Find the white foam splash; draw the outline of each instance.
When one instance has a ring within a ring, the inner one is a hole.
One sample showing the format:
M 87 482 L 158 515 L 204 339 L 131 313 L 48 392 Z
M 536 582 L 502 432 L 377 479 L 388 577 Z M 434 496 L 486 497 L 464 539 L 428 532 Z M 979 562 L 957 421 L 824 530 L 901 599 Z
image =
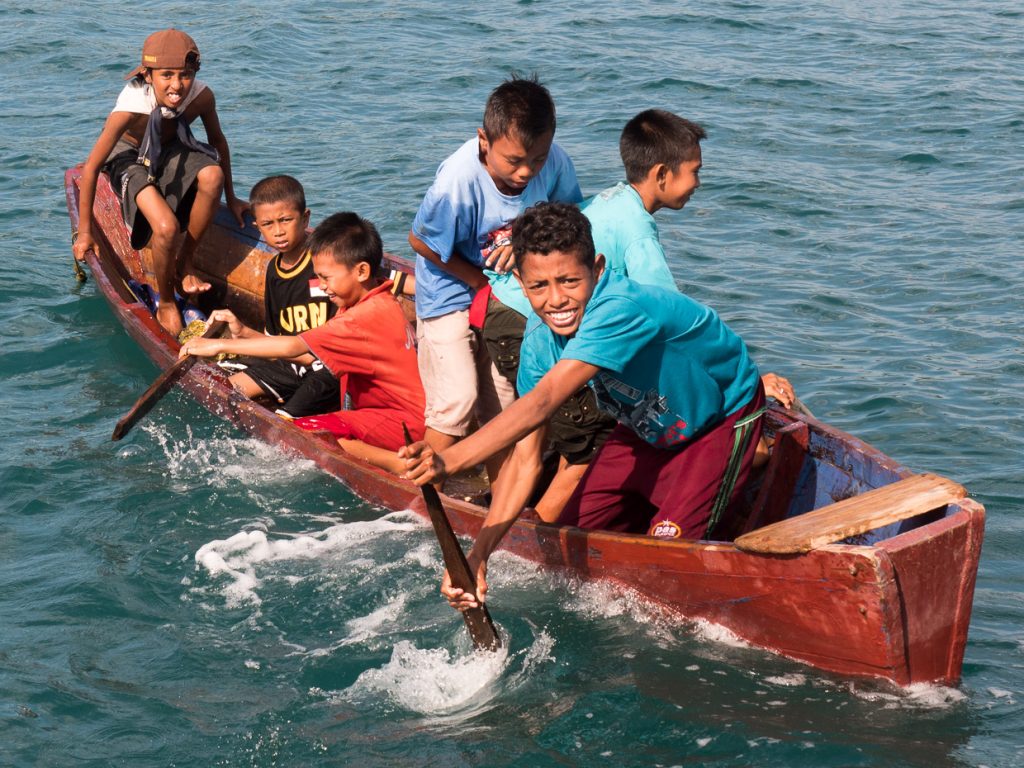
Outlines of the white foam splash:
M 198 480 L 212 487 L 223 488 L 234 486 L 240 481 L 253 485 L 294 481 L 297 475 L 317 470 L 314 462 L 285 453 L 281 448 L 253 438 L 219 437 L 196 438 L 190 425 L 186 425 L 186 439 L 179 441 L 173 440 L 159 424 L 144 424 L 142 428 L 155 439 L 166 457 L 166 466 L 170 477 L 194 485 Z
M 344 694 L 345 698 L 357 701 L 368 697 L 375 698 L 381 695 L 406 710 L 426 715 L 450 715 L 470 709 L 475 713 L 481 709 L 493 695 L 493 685 L 500 677 L 508 658 L 506 646 L 496 652 L 472 652 L 466 655 L 453 657 L 447 649 L 420 649 L 408 641 L 400 641 L 395 646 L 390 660 L 382 668 L 364 671 Z
M 671 616 L 664 608 L 646 598 L 636 591 L 621 584 L 602 580 L 597 581 L 573 582 L 567 597 L 563 601 L 563 607 L 587 617 L 604 619 L 620 617 L 625 617 L 646 631 L 653 638 L 662 638 L 679 623 L 678 617 Z
M 750 644 L 724 626 L 705 619 L 697 619 L 692 622 L 695 636 L 704 641 L 708 641 L 734 648 L 749 648 Z
M 532 678 L 539 666 L 553 661 L 554 640 L 547 632 L 535 630 L 533 642 L 523 649 L 511 653 L 506 636 L 502 648 L 495 652 L 474 651 L 469 649 L 453 655 L 448 649 L 422 649 L 407 641 L 397 642 L 390 658 L 381 668 L 364 671 L 349 688 L 330 697 L 359 705 L 378 704 L 397 707 L 425 716 L 430 726 L 457 725 L 478 715 L 489 707 L 496 696 L 503 696 L 525 684 Z
M 804 674 L 791 673 L 789 674 L 768 676 L 764 678 L 764 682 L 774 685 L 789 687 L 801 686 L 807 684 L 807 678 Z
M 263 529 L 241 531 L 226 539 L 211 541 L 199 548 L 194 557 L 197 569 L 205 570 L 213 578 L 227 577 L 227 581 L 219 588 L 229 608 L 247 604 L 259 607 L 262 601 L 258 593 L 261 582 L 257 569 L 268 564 L 301 559 L 312 559 L 345 551 L 384 534 L 417 530 L 421 525 L 420 520 L 410 517 L 411 513 L 392 513 L 376 520 L 334 525 L 316 534 L 305 534 L 271 539 Z
M 408 599 L 407 595 L 403 594 L 372 612 L 366 616 L 350 620 L 346 623 L 347 635 L 344 642 L 350 644 L 360 643 L 372 637 L 379 635 L 380 628 L 387 625 L 393 625 L 404 612 Z
M 913 684 L 893 692 L 859 689 L 855 683 L 849 683 L 849 689 L 852 694 L 866 701 L 881 703 L 885 709 L 930 709 L 937 710 L 948 709 L 966 700 L 966 695 L 957 689 L 931 683 L 921 683 Z

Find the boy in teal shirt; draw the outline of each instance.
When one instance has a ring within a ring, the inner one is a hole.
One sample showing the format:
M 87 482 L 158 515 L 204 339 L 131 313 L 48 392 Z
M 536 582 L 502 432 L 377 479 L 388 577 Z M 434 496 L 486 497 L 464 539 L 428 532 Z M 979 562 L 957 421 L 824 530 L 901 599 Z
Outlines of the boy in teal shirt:
M 700 143 L 707 135 L 701 126 L 667 111 L 652 109 L 639 113 L 625 125 L 620 138 L 620 152 L 628 179 L 604 190 L 583 204 L 582 211 L 590 221 L 596 252 L 605 256 L 605 270 L 640 283 L 678 290 L 667 263 L 653 214 L 663 208 L 681 210 L 700 186 L 699 174 L 702 164 Z M 536 508 L 542 519 L 554 520 L 586 470 L 591 457 L 615 425 L 611 417 L 598 418 L 592 391 L 566 402 L 548 431 L 561 458 L 557 474 Z M 793 389 L 788 379 L 768 372 L 761 378 L 766 392 L 787 408 L 793 404 Z M 568 448 L 581 445 L 588 446 L 590 451 L 573 453 Z M 761 461 L 767 458 L 767 445 L 761 447 Z
M 606 189 L 584 203 L 581 209 L 590 221 L 596 250 L 606 257 L 606 269 L 645 284 L 674 287 L 675 283 L 667 263 L 653 214 L 662 208 L 682 209 L 700 185 L 699 176 L 702 160 L 699 142 L 707 137 L 705 131 L 697 124 L 666 111 L 653 109 L 640 113 L 627 123 L 620 136 L 620 149 L 627 180 Z
M 644 286 L 604 270 L 603 259 L 595 254 L 589 222 L 573 205 L 542 203 L 530 208 L 514 224 L 512 238 L 518 278 L 534 312 L 523 340 L 518 386 L 522 397 L 475 434 L 440 455 L 421 442 L 399 453 L 406 458 L 407 476 L 419 484 L 438 481 L 518 442 L 510 463 L 510 480 L 501 482 L 469 559 L 478 574 L 477 596 L 446 586 L 442 589 L 456 607 L 472 607 L 486 589 L 486 560 L 522 509 L 538 478 L 544 426 L 562 402 L 590 381 L 601 409 L 620 420 L 563 510 L 558 522 L 588 528 L 647 533 L 660 537 L 701 538 L 727 515 L 751 468 L 760 432 L 765 398 L 759 375 L 742 340 L 725 325 L 714 311 L 673 290 Z

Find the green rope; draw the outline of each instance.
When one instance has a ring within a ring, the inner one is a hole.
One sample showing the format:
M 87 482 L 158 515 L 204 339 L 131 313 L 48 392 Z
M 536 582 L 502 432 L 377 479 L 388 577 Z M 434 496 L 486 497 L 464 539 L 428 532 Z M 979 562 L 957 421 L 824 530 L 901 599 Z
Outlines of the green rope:
M 764 414 L 768 407 L 764 406 L 753 413 L 736 422 L 734 426 L 734 442 L 721 483 L 715 498 L 705 535 L 708 538 L 725 510 L 732 495 L 741 467 L 743 456 L 747 449 L 754 422 Z

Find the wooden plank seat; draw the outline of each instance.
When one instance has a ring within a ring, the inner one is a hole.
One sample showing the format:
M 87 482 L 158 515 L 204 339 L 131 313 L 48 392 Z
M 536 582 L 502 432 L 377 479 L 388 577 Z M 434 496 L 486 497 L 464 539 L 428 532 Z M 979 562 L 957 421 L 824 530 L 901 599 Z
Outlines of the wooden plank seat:
M 966 496 L 966 491 L 962 486 L 947 479 L 931 474 L 919 474 L 771 525 L 747 533 L 735 539 L 735 545 L 742 550 L 761 553 L 786 554 L 803 553 L 836 541 L 937 509 Z

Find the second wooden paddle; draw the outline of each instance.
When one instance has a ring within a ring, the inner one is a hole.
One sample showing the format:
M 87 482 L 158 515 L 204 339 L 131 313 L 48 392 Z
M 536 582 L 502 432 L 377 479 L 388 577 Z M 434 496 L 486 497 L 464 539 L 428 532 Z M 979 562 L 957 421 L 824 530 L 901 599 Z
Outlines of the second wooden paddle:
M 199 359 L 191 354 L 178 360 L 163 372 L 138 399 L 130 411 L 119 420 L 113 431 L 112 440 L 119 440 L 154 407 L 159 400 L 182 378 Z M 226 324 L 222 321 L 211 323 L 202 338 L 210 338 L 220 335 Z
M 471 594 L 476 594 L 476 580 L 470 569 L 464 553 L 451 527 L 436 489 L 430 483 L 421 487 L 427 511 L 442 551 L 443 559 L 453 586 Z M 478 607 L 465 610 L 462 614 L 475 649 L 490 650 L 501 648 L 501 641 L 486 606 L 481 602 Z M 412 440 L 407 427 L 403 424 L 406 444 L 410 445 Z

